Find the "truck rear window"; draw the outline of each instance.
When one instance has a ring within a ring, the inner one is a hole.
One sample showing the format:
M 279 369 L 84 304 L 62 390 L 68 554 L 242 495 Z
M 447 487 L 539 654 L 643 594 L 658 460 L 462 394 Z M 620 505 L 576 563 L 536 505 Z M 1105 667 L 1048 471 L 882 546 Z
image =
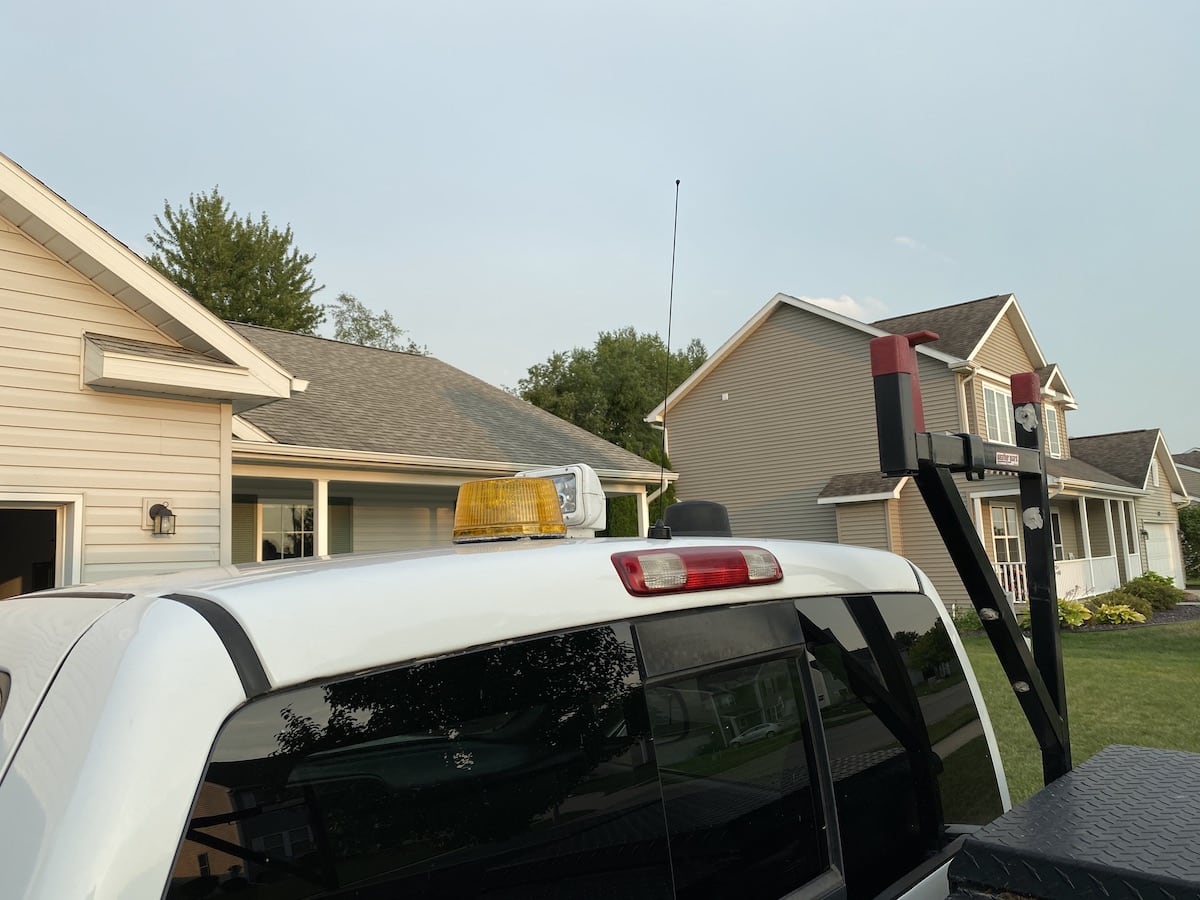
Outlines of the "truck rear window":
M 915 595 L 796 601 L 813 669 L 830 760 L 846 874 L 848 898 L 871 898 L 944 848 L 961 833 L 991 821 L 1003 811 L 999 790 L 981 721 L 957 654 L 931 600 Z
M 172 898 L 223 896 L 235 889 L 245 898 L 380 897 L 551 897 L 570 896 L 671 897 L 671 883 L 661 799 L 649 741 L 640 680 L 628 625 L 563 634 L 271 696 L 249 705 L 233 717 L 219 738 L 166 894 Z

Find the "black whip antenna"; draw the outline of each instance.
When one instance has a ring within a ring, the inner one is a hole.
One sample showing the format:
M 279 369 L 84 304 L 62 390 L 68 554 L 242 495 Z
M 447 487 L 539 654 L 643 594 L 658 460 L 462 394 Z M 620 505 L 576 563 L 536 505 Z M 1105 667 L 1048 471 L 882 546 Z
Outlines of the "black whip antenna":
M 665 472 L 666 450 L 667 400 L 670 391 L 669 386 L 670 379 L 669 374 L 670 364 L 671 328 L 673 316 L 673 294 L 676 252 L 680 180 L 676 178 L 669 292 L 668 322 L 664 371 L 663 408 L 661 424 L 660 463 L 660 486 L 658 496 L 660 507 L 660 516 L 649 530 L 648 538 L 670 538 L 670 530 L 666 525 L 662 513 L 665 513 Z

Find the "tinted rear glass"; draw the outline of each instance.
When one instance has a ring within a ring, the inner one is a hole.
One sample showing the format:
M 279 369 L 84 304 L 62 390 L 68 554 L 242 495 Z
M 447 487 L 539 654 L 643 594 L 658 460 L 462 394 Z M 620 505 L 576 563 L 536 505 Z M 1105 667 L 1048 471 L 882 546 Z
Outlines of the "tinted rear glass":
M 670 874 L 660 792 L 649 744 L 641 686 L 628 627 L 604 627 L 517 644 L 262 698 L 234 715 L 219 739 L 167 892 L 171 898 L 220 897 L 233 891 L 246 898 L 385 897 L 670 897 Z
M 939 851 L 964 829 L 991 821 L 1002 811 L 999 790 L 980 718 L 955 650 L 931 600 L 915 595 L 796 601 L 805 635 L 830 759 L 850 899 L 871 897 Z
M 687 670 L 648 681 L 647 698 L 666 811 L 677 898 L 781 898 L 823 872 L 827 861 L 818 790 L 811 775 L 811 733 L 803 699 L 802 651 L 795 611 L 788 603 L 675 617 L 637 626 L 640 648 L 646 661 L 675 659 Z M 755 651 L 730 660 L 731 651 L 748 649 Z

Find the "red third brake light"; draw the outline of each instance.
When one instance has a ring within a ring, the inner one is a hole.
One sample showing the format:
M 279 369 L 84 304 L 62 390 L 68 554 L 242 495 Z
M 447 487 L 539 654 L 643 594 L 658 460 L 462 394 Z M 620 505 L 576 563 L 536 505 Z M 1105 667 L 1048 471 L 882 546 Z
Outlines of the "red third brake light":
M 773 554 L 760 548 L 745 546 L 728 547 L 688 547 L 622 552 L 613 554 L 612 560 L 628 591 L 633 595 L 644 596 L 668 593 L 774 583 L 782 580 L 782 569 Z

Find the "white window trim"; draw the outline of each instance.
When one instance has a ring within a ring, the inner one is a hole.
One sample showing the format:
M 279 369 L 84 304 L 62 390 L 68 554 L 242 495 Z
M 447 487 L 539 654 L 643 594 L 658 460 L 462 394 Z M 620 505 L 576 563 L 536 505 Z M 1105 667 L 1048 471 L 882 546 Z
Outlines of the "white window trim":
M 69 586 L 81 583 L 83 568 L 83 524 L 84 494 L 41 493 L 0 490 L 0 508 L 57 510 L 56 533 L 56 544 L 55 587 Z
M 1053 550 L 1053 554 L 1055 561 L 1061 561 L 1066 559 L 1065 548 L 1062 535 L 1061 518 L 1059 511 L 1051 511 L 1051 530 Z
M 1050 404 L 1043 404 L 1043 425 L 1045 436 L 1045 446 L 1050 457 L 1055 458 L 1062 458 L 1062 444 L 1060 435 L 1059 422 L 1056 408 Z
M 983 386 L 984 400 L 984 412 L 985 424 L 989 440 L 994 442 L 1015 445 L 1015 424 L 1013 414 L 1011 392 L 986 384 Z M 988 411 L 989 399 L 994 398 L 991 403 L 994 407 L 997 425 L 994 430 Z
M 989 506 L 991 510 L 989 525 L 992 531 L 992 544 L 994 561 L 999 562 L 999 554 L 996 549 L 998 540 L 1009 541 L 1015 541 L 1014 545 L 1005 544 L 1008 546 L 1016 546 L 1015 558 L 1011 558 L 1004 562 L 1013 563 L 1024 563 L 1024 544 L 1019 512 L 1016 504 L 993 503 Z M 1005 526 L 1002 534 L 995 534 L 995 512 L 1002 512 L 1002 518 Z M 1008 512 L 1013 512 L 1015 521 L 1009 521 Z M 1015 525 L 1015 532 L 1009 532 L 1009 525 Z

